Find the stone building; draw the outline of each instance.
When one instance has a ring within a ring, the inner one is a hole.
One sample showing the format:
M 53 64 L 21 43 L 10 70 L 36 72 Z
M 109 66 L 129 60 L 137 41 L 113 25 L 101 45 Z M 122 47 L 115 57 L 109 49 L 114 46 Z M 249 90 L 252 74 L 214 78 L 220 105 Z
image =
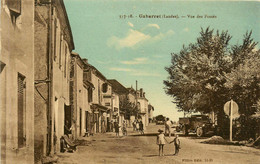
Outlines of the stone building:
M 149 123 L 152 123 L 153 119 L 153 117 L 154 107 L 150 104 L 148 104 L 148 113 L 149 119 Z
M 44 156 L 52 155 L 60 151 L 60 139 L 62 135 L 64 135 L 65 114 L 71 112 L 69 93 L 70 76 L 69 75 L 70 54 L 74 48 L 74 44 L 69 22 L 63 0 L 39 0 L 35 2 L 34 40 L 35 38 L 34 53 L 35 54 L 34 61 L 35 69 L 34 73 L 35 79 L 35 106 L 34 121 L 35 125 L 34 128 L 35 133 L 34 137 L 35 141 L 34 145 L 35 157 L 35 163 L 39 163 Z
M 112 94 L 113 94 L 112 98 L 113 104 L 112 102 L 113 116 L 113 120 L 119 122 L 119 125 L 122 126 L 123 119 L 124 120 L 128 118 L 124 116 L 126 113 L 121 110 L 120 104 L 121 106 L 124 100 L 129 100 L 128 96 L 129 92 L 121 83 L 114 79 L 110 79 L 109 82 L 112 86 Z M 130 124 L 128 120 L 128 125 Z
M 144 130 L 147 125 L 148 127 L 149 121 L 148 105 L 148 100 L 145 96 L 145 91 L 144 93 L 142 88 L 139 89 L 141 90 L 137 90 L 137 105 L 140 111 L 140 113 L 139 113 L 141 117 L 141 119 L 144 125 Z
M 22 0 L 1 0 L 1 43 L 0 50 L 1 48 L 0 63 L 0 83 L 1 87 L 0 113 L 1 127 L 0 131 L 1 135 L 1 164 L 10 163 L 34 163 L 33 155 L 34 153 L 34 123 L 33 119 L 34 115 L 34 90 L 34 33 L 34 0 L 20 1 Z
M 94 85 L 94 89 L 92 93 L 92 101 L 90 102 L 91 114 L 90 116 L 92 119 L 91 125 L 94 133 L 106 132 L 107 131 L 107 127 L 110 121 L 111 121 L 112 113 L 111 115 L 112 109 L 112 98 L 111 100 L 112 94 L 112 89 L 111 85 L 107 80 L 105 76 L 93 66 L 85 62 L 87 66 L 84 70 L 84 79 L 87 79 L 86 80 Z
M 91 113 L 90 106 L 90 102 L 92 102 L 92 90 L 94 89 L 94 85 L 91 82 L 87 81 L 87 77 L 84 77 L 84 70 L 86 67 L 86 59 L 81 59 L 81 57 L 76 53 L 72 53 L 71 55 L 70 84 L 70 95 L 71 113 L 67 113 L 65 116 L 65 120 L 68 124 L 67 127 L 71 127 L 72 123 L 75 128 L 72 134 L 74 138 L 75 139 L 81 136 L 85 136 L 86 132 L 91 133 L 90 121 L 91 117 L 89 117 L 90 113 Z

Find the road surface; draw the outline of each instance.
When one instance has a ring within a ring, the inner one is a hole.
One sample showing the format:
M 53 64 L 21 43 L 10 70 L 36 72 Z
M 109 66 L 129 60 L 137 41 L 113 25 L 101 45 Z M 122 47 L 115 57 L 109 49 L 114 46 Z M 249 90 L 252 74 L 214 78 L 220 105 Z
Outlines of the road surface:
M 203 138 L 198 138 L 194 136 L 187 136 L 189 137 L 180 136 L 181 146 L 180 152 L 177 156 L 173 156 L 174 152 L 174 144 L 165 144 L 164 151 L 165 156 L 158 156 L 158 147 L 156 144 L 156 137 L 158 128 L 164 129 L 163 125 L 156 125 L 152 124 L 147 127 L 145 135 L 141 135 L 136 132 L 132 132 L 132 130 L 128 129 L 130 135 L 117 138 L 114 133 L 99 134 L 89 137 L 84 137 L 83 146 L 78 146 L 76 152 L 72 153 L 64 153 L 58 154 L 59 159 L 57 163 L 66 164 L 92 164 L 100 163 L 104 164 L 117 163 L 145 164 L 152 163 L 177 163 L 207 163 L 212 164 L 218 163 L 251 164 L 260 164 L 260 150 L 243 146 L 217 145 L 199 143 Z M 173 137 L 165 137 L 169 141 L 173 140 Z

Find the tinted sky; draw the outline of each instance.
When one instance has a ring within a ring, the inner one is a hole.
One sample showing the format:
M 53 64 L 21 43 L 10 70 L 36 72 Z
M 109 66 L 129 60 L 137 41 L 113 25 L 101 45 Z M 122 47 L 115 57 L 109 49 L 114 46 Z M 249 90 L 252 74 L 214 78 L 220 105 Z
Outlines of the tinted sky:
M 163 80 L 167 79 L 168 74 L 164 69 L 165 66 L 169 66 L 172 52 L 179 52 L 183 44 L 187 45 L 195 42 L 199 34 L 201 28 L 210 27 L 221 31 L 228 30 L 233 37 L 230 43 L 234 44 L 241 43 L 243 36 L 247 30 L 252 30 L 254 40 L 260 42 L 260 35 L 259 31 L 260 27 L 260 2 L 207 2 L 203 1 L 199 2 L 177 1 L 161 1 L 157 0 L 151 1 L 112 1 L 64 0 L 72 30 L 75 46 L 75 52 L 79 53 L 82 58 L 87 58 L 90 64 L 94 65 L 98 69 L 109 79 L 116 79 L 126 87 L 135 86 L 135 80 L 138 80 L 138 88 L 143 88 L 149 101 L 155 108 L 155 115 L 162 114 L 167 116 L 174 120 L 178 120 L 178 116 L 183 116 L 183 113 L 178 113 L 175 106 L 172 102 L 172 98 L 166 95 L 164 91 Z M 161 18 L 140 18 L 139 14 L 148 15 L 161 15 Z M 178 15 L 179 19 L 173 18 L 162 18 L 164 15 L 172 17 Z M 216 18 L 205 18 L 205 15 L 212 16 L 216 16 Z M 128 18 L 120 18 L 120 15 L 131 16 Z M 196 17 L 194 18 L 188 18 L 188 14 Z M 199 14 L 202 18 L 196 18 Z M 185 18 L 180 17 L 185 15 Z

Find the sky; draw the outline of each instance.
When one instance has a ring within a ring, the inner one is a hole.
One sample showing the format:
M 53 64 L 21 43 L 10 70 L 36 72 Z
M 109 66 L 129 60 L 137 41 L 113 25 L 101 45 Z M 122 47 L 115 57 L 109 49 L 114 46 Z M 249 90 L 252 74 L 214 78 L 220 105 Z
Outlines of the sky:
M 170 65 L 171 59 L 171 53 L 178 53 L 184 44 L 195 43 L 201 29 L 209 27 L 216 30 L 223 31 L 228 30 L 232 37 L 231 44 L 238 44 L 242 42 L 243 35 L 248 31 L 253 30 L 252 36 L 256 42 L 260 42 L 260 2 L 231 2 L 221 1 L 215 2 L 197 1 L 141 0 L 137 1 L 121 0 L 64 0 L 72 31 L 75 47 L 75 52 L 79 53 L 82 58 L 87 58 L 89 63 L 93 65 L 108 79 L 115 79 L 126 87 L 131 87 L 135 88 L 135 82 L 138 81 L 138 89 L 143 88 L 146 93 L 146 97 L 155 108 L 154 115 L 162 114 L 176 121 L 183 116 L 183 112 L 178 112 L 176 106 L 172 103 L 173 98 L 165 94 L 163 80 L 167 80 L 168 74 L 165 70 L 165 67 Z M 155 15 L 160 18 L 143 18 L 147 15 Z

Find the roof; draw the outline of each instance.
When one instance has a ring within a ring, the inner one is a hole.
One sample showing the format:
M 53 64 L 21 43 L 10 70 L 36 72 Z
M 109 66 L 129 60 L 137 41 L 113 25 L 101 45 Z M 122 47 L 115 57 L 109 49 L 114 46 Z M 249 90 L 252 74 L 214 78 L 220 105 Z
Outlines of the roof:
M 136 93 L 135 89 L 131 87 L 132 88 L 128 88 L 126 89 L 130 92 L 128 93 L 131 93 L 135 95 Z
M 129 92 L 123 85 L 116 80 L 114 79 L 109 79 L 108 81 L 112 86 L 112 91 L 119 94 L 128 94 Z
M 57 1 L 53 1 L 57 3 L 57 7 L 58 7 L 60 6 L 63 12 L 66 23 L 67 31 L 69 35 L 70 39 L 70 43 L 69 46 L 71 50 L 74 50 L 75 49 L 75 45 L 74 44 L 72 32 L 68 17 L 65 6 L 63 0 L 58 0 L 60 1 L 55 0 Z M 59 2 L 60 4 L 60 5 L 58 4 Z
M 94 103 L 93 102 L 91 106 L 90 104 L 91 109 L 97 109 L 103 111 L 107 111 L 108 109 L 108 108 L 100 104 Z

